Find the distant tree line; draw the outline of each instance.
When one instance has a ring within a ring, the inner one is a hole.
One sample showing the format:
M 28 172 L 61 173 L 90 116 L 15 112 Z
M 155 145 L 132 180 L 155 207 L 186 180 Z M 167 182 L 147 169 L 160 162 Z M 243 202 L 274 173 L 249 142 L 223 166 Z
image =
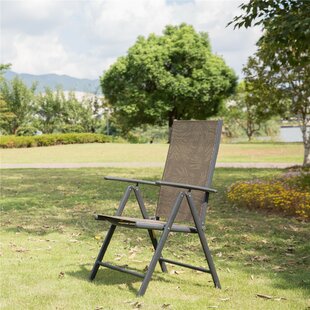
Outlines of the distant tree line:
M 45 134 L 54 133 L 83 132 L 103 132 L 106 124 L 103 118 L 104 106 L 102 99 L 95 96 L 85 96 L 82 100 L 78 100 L 74 92 L 65 93 L 60 87 L 54 91 L 46 86 L 44 93 L 36 93 L 36 84 L 33 84 L 29 89 L 20 78 L 16 77 L 12 81 L 8 81 L 0 74 L 0 128 L 1 134 L 30 135 L 40 132 Z M 1 65 L 1 74 L 10 67 L 7 65 Z

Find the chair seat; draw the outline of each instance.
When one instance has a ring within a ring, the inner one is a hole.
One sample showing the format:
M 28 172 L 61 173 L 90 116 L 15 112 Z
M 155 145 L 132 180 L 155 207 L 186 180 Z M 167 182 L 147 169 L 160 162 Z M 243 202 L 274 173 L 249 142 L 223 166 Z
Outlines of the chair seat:
M 112 216 L 97 214 L 99 215 L 95 215 L 96 220 L 108 221 L 112 224 L 119 226 L 123 226 L 128 227 L 144 229 L 160 230 L 164 230 L 166 223 L 165 221 L 162 221 L 150 219 L 136 218 L 120 216 Z M 196 233 L 197 233 L 197 231 L 196 227 L 184 225 L 177 224 L 173 224 L 171 230 L 173 232 Z

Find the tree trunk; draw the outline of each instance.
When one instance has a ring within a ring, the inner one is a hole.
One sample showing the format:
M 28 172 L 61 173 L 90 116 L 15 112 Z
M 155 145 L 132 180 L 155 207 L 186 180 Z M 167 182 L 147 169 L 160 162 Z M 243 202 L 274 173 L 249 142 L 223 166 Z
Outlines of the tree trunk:
M 302 122 L 301 126 L 300 127 L 302 132 L 304 148 L 304 154 L 303 167 L 310 167 L 310 128 L 308 131 L 307 128 L 307 122 Z
M 306 167 L 310 167 L 310 148 L 309 143 L 308 145 L 304 145 L 304 157 L 303 166 Z
M 177 113 L 175 106 L 172 111 L 169 112 L 168 127 L 169 125 L 168 141 L 169 145 L 170 144 L 172 131 L 172 127 L 173 123 L 177 116 L 177 115 L 176 111 Z
M 16 135 L 17 130 L 19 126 L 19 125 L 15 123 L 13 124 L 12 133 L 14 135 Z

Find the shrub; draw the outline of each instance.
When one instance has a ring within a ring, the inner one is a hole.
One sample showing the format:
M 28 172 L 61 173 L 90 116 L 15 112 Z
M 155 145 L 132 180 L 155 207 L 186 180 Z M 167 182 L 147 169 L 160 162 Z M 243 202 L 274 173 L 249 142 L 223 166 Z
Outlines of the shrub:
M 86 130 L 82 127 L 84 126 L 78 125 L 71 125 L 68 124 L 61 126 L 59 129 L 60 132 L 63 133 L 82 133 Z
M 47 134 L 35 136 L 12 136 L 14 135 L 6 136 L 0 136 L 0 148 L 19 148 L 26 147 L 43 146 L 47 146 L 63 144 L 88 143 L 102 143 L 114 141 L 115 140 L 111 137 L 100 134 L 86 133 L 70 133 L 66 134 Z
M 32 126 L 21 126 L 17 129 L 16 134 L 18 136 L 30 136 L 35 135 L 38 130 L 38 129 Z
M 58 144 L 62 144 L 61 143 L 57 143 L 57 136 L 59 135 L 53 134 L 46 134 L 42 135 L 36 136 L 34 138 L 35 142 L 36 140 L 37 146 L 49 146 Z
M 168 131 L 168 126 L 164 126 L 148 125 L 143 127 L 132 129 L 126 138 L 131 143 L 149 143 L 153 142 L 158 143 L 167 143 L 169 134 Z
M 0 139 L 0 148 L 13 148 L 32 147 L 37 146 L 37 143 L 34 138 L 36 137 L 32 136 L 20 136 L 11 135 L 7 136 L 1 136 Z
M 306 175 L 294 176 L 278 178 L 273 180 L 255 180 L 251 181 L 234 183 L 229 189 L 228 194 L 228 199 L 232 202 L 241 207 L 245 207 L 253 209 L 263 209 L 274 212 L 278 212 L 299 217 L 308 220 L 310 219 L 310 187 L 309 182 L 310 174 Z

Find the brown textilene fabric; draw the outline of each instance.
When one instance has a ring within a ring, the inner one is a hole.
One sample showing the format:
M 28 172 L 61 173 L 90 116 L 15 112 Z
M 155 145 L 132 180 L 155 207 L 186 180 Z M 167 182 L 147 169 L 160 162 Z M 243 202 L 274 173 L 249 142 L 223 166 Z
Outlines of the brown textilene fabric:
M 200 186 L 205 186 L 210 187 L 214 168 L 211 162 L 216 160 L 217 151 L 218 135 L 219 121 L 174 121 L 171 140 L 168 152 L 163 177 L 164 181 L 183 183 Z M 178 194 L 183 189 L 162 186 L 160 190 L 159 198 L 156 212 L 156 216 L 167 218 L 172 210 L 175 201 Z M 176 220 L 183 221 L 191 221 L 192 217 L 186 199 L 184 199 Z M 205 200 L 205 193 L 200 191 L 193 191 L 192 193 L 196 207 L 198 211 L 199 215 L 203 214 L 201 209 Z

